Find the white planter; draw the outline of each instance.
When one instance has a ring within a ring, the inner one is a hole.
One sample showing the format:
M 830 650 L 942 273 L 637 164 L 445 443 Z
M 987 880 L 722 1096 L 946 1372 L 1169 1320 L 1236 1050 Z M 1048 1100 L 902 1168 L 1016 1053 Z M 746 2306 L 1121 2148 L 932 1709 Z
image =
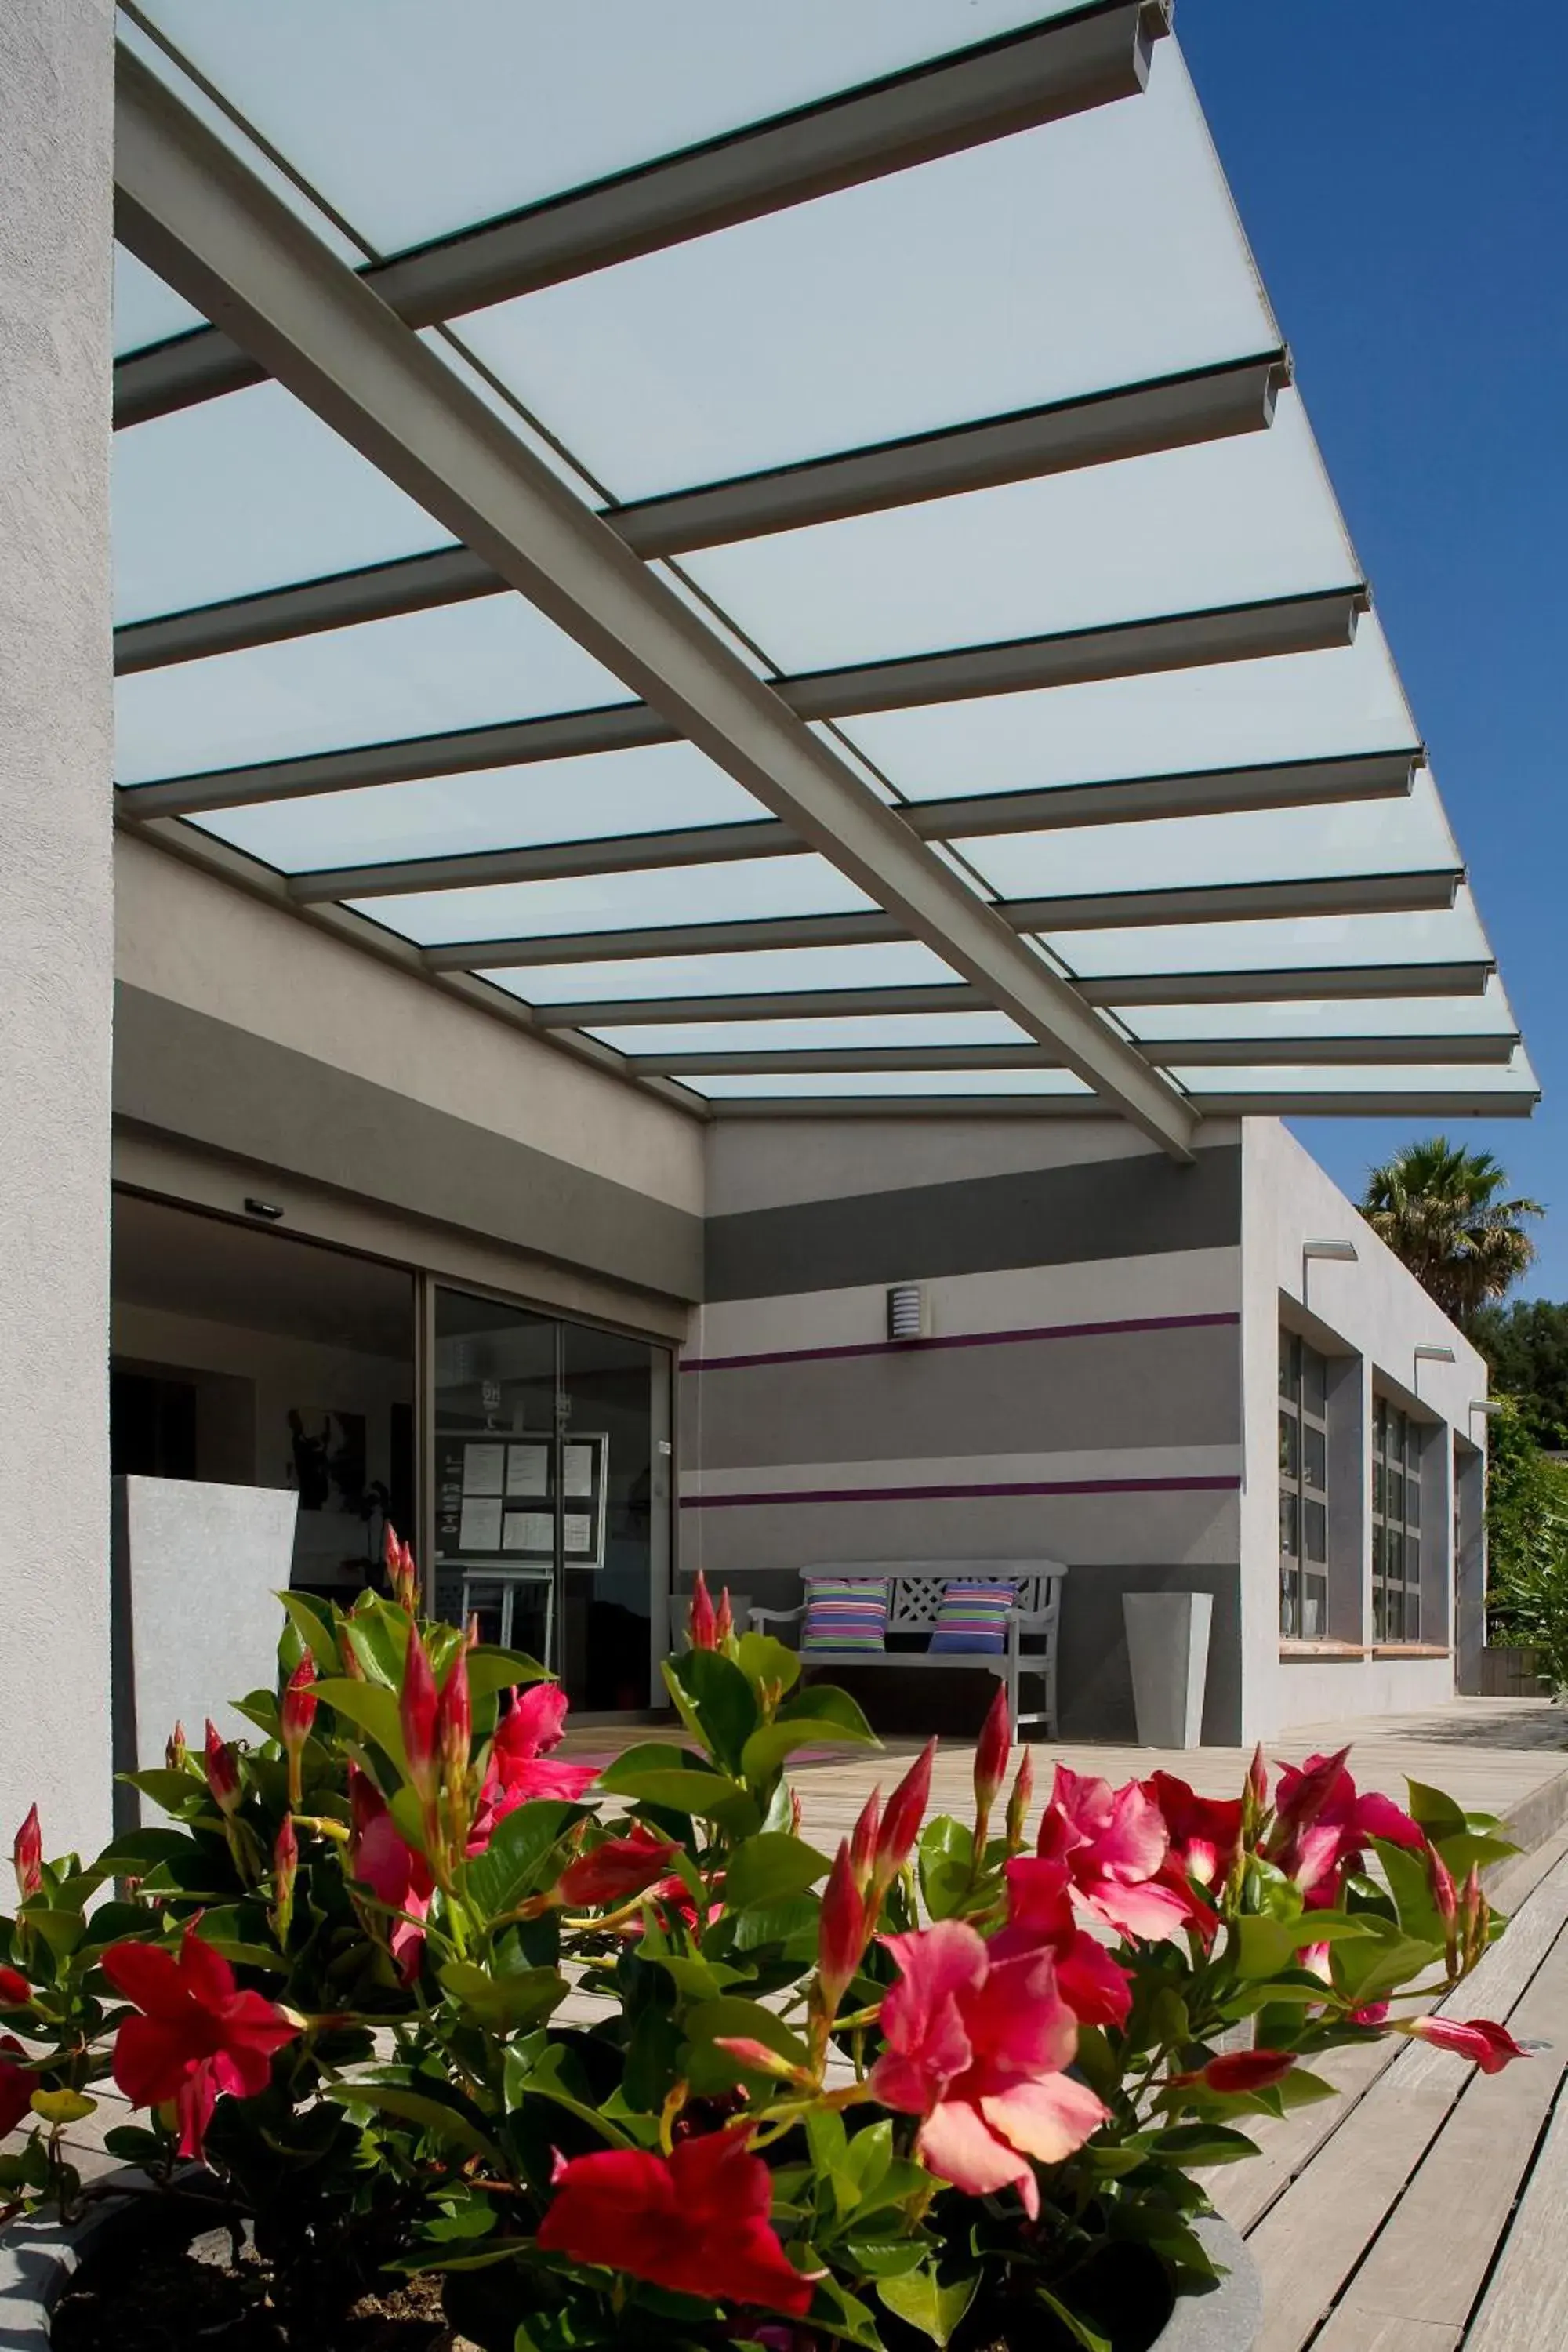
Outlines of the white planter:
M 1200 1745 L 1213 1608 L 1211 1594 L 1173 1591 L 1124 1594 L 1123 1609 L 1133 1686 L 1138 1740 L 1144 1746 L 1184 1750 Z

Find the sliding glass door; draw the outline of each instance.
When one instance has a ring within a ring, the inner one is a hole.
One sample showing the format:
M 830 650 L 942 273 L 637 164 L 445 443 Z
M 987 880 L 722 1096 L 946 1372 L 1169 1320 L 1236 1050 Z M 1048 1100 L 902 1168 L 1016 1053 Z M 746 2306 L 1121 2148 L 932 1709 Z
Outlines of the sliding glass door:
M 560 1675 L 574 1705 L 589 1712 L 622 1712 L 649 1706 L 655 1657 L 664 1651 L 669 1574 L 669 1360 L 668 1351 L 626 1336 L 547 1318 L 503 1301 L 436 1286 L 433 1304 L 430 1492 L 434 1520 L 436 1611 L 454 1622 L 478 1612 L 484 1638 L 527 1650 Z

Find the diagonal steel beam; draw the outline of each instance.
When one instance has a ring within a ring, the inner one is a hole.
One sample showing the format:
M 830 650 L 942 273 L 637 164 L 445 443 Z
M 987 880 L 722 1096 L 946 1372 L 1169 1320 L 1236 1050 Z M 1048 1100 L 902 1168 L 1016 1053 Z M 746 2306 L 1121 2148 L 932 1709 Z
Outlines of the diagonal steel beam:
M 1016 933 L 1092 929 L 1442 909 L 1452 907 L 1463 869 L 1439 868 L 1087 894 L 997 902 L 986 911 Z M 907 941 L 913 935 L 891 910 L 875 910 L 732 919 L 581 932 L 471 939 L 429 945 L 423 952 L 431 970 L 493 970 L 655 958 Z
M 1196 1121 L 1180 1091 L 1157 1075 L 811 731 L 457 376 L 136 58 L 121 50 L 116 101 L 117 228 L 129 248 L 246 347 L 273 374 L 657 711 L 876 900 L 889 923 L 925 944 L 1177 1159 L 1191 1158 Z
M 395 256 L 363 273 L 383 300 L 411 326 L 427 325 L 1138 92 L 1146 85 L 1152 44 L 1170 29 L 1169 0 L 1097 0 L 1078 11 L 908 68 Z M 226 317 L 211 327 L 130 355 L 115 368 L 115 423 L 132 425 L 258 380 L 270 363 Z
M 773 690 L 800 718 L 817 720 L 996 694 L 1082 684 L 1155 672 L 1348 646 L 1370 599 L 1363 584 L 1338 590 L 900 657 L 897 660 L 813 672 L 777 681 Z M 634 748 L 678 740 L 681 729 L 643 701 L 632 701 L 163 779 L 124 788 L 121 809 L 130 816 L 174 816 L 216 808 Z
M 1277 391 L 1289 378 L 1288 357 L 1276 352 L 667 494 L 604 510 L 604 519 L 637 554 L 657 557 L 1264 429 L 1271 422 Z M 464 547 L 439 549 L 121 625 L 114 632 L 115 672 L 124 675 L 507 592 L 507 582 Z
M 970 839 L 1102 824 L 1408 796 L 1419 752 L 1406 751 L 970 796 L 900 804 L 898 814 L 921 839 Z M 776 818 L 569 840 L 310 870 L 290 877 L 289 893 L 302 904 L 738 860 L 799 853 L 805 845 Z

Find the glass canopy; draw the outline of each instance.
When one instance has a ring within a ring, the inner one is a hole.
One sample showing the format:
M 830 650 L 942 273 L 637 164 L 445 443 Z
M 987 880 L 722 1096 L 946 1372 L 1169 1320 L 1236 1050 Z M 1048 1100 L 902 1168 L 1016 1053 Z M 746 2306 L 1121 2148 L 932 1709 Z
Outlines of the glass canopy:
M 1026 1116 L 1123 1108 L 1168 1139 L 1195 1116 L 1336 1109 L 1529 1110 L 1538 1090 L 1379 619 L 1178 47 L 1156 1 L 802 0 L 767 26 L 718 0 L 604 0 L 592 11 L 466 0 L 434 42 L 416 0 L 153 0 L 122 26 L 129 77 L 149 71 L 216 190 L 238 165 L 258 249 L 284 216 L 312 299 L 292 313 L 192 220 L 142 251 L 132 202 L 116 262 L 116 628 L 119 814 L 302 908 L 506 1010 L 706 1115 L 988 1104 Z M 380 336 L 380 371 L 353 375 L 354 335 Z M 507 469 L 545 504 L 513 520 Z

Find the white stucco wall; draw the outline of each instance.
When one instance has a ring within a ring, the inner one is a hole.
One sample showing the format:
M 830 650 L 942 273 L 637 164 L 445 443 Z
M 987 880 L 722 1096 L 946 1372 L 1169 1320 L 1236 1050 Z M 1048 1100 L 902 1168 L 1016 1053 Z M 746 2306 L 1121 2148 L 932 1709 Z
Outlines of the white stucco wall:
M 1242 1599 L 1245 1736 L 1262 1738 L 1290 1725 L 1363 1714 L 1419 1711 L 1451 1696 L 1456 1682 L 1452 1657 L 1382 1657 L 1372 1654 L 1369 1502 L 1363 1487 L 1354 1556 L 1361 1573 L 1359 1625 L 1340 1621 L 1335 1629 L 1345 1647 L 1316 1655 L 1280 1643 L 1279 1627 L 1278 1333 L 1283 1303 L 1304 1310 L 1309 1336 L 1315 1319 L 1327 1351 L 1360 1357 L 1362 1453 L 1367 1455 L 1372 1382 L 1414 1396 L 1447 1426 L 1427 1442 L 1436 1498 L 1423 1473 L 1423 1549 L 1436 1544 L 1447 1563 L 1451 1502 L 1445 1465 L 1452 1457 L 1451 1432 L 1484 1446 L 1484 1418 L 1469 1407 L 1487 1396 L 1487 1366 L 1306 1150 L 1277 1120 L 1256 1119 L 1244 1125 L 1243 1216 L 1244 1382 L 1246 1485 L 1242 1501 Z M 1315 1259 L 1303 1265 L 1302 1244 L 1309 1239 L 1350 1239 L 1360 1253 L 1354 1263 Z M 1453 1348 L 1453 1364 L 1415 1360 L 1417 1343 Z M 1423 1627 L 1441 1646 L 1449 1643 L 1452 1628 L 1446 1622 Z
M 99 1845 L 109 1826 L 107 1336 L 111 936 L 109 413 L 110 336 L 112 15 L 110 0 L 6 0 L 0 11 L 0 1850 L 36 1795 L 49 1852 Z

